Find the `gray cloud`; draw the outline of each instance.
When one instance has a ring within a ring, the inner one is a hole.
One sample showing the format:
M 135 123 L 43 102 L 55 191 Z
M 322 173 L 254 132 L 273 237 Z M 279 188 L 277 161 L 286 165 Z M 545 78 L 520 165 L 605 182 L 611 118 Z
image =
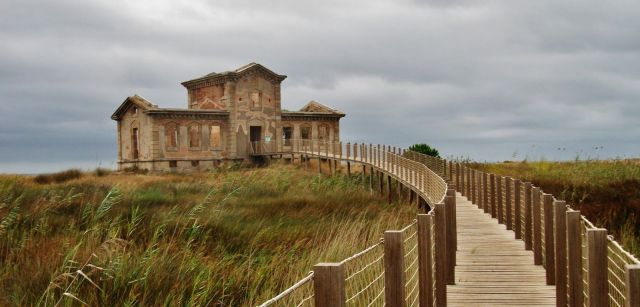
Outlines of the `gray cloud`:
M 254 60 L 290 77 L 283 84 L 283 107 L 294 110 L 313 98 L 347 112 L 342 131 L 344 138 L 405 146 L 421 141 L 437 145 L 445 154 L 487 160 L 531 158 L 570 159 L 576 156 L 639 156 L 640 43 L 638 39 L 640 2 L 624 0 L 614 2 L 500 1 L 306 1 L 280 0 L 261 2 L 243 0 L 174 2 L 170 1 L 8 1 L 0 2 L 0 118 L 0 171 L 40 172 L 77 165 L 84 167 L 112 164 L 115 159 L 115 124 L 108 117 L 125 97 L 136 92 L 165 107 L 186 107 L 186 94 L 179 82 L 213 71 L 232 69 Z

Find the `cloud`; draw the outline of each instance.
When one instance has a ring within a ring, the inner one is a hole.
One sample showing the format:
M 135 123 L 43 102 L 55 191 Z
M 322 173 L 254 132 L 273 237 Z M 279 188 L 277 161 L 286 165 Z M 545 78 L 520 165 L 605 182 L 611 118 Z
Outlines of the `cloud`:
M 28 173 L 48 169 L 57 162 L 61 168 L 115 160 L 115 124 L 108 117 L 125 97 L 137 92 L 164 107 L 186 107 L 186 94 L 179 82 L 214 71 L 230 70 L 254 60 L 290 77 L 283 83 L 283 107 L 294 110 L 313 98 L 347 112 L 342 124 L 342 138 L 406 146 L 419 141 L 434 144 L 445 154 L 484 160 L 512 159 L 513 154 L 569 159 L 581 152 L 602 157 L 639 156 L 640 116 L 640 43 L 638 39 L 640 2 L 625 0 L 613 2 L 501 1 L 305 1 L 279 0 L 260 2 L 243 0 L 227 1 L 81 1 L 75 0 L 9 1 L 0 2 L 0 123 L 0 171 L 14 171 L 18 164 Z

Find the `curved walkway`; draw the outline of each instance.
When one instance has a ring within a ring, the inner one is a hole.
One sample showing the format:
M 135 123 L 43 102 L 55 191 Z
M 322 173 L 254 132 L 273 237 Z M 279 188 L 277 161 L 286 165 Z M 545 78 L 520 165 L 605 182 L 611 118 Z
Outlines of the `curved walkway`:
M 472 203 L 466 198 L 457 193 L 456 201 L 458 236 L 457 264 L 455 268 L 455 285 L 447 285 L 447 298 L 448 306 L 548 306 L 555 305 L 555 286 L 546 284 L 544 267 L 534 265 L 533 252 L 525 250 L 523 241 L 514 239 L 514 232 L 510 230 Z

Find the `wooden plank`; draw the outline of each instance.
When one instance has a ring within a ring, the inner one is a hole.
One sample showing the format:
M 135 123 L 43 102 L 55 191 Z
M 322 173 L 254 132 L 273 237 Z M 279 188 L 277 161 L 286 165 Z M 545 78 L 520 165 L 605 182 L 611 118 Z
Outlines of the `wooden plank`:
M 337 263 L 320 263 L 314 266 L 313 287 L 314 285 L 314 298 L 315 306 L 324 307 L 339 306 L 337 307 L 345 306 L 345 290 L 344 286 L 345 274 L 344 265 Z
M 607 233 L 607 229 L 587 229 L 586 237 L 587 237 L 588 266 L 589 296 L 588 303 L 590 307 L 606 306 L 608 302 L 608 294 L 607 253 L 607 240 L 606 242 Z
M 455 285 L 447 286 L 447 294 L 448 304 L 455 306 L 465 305 L 502 306 L 507 305 L 528 306 L 555 305 L 555 288 L 546 284 L 546 271 L 540 266 L 535 266 L 533 260 L 533 252 L 524 250 L 524 241 L 514 240 L 512 232 L 508 230 L 489 214 L 484 213 L 484 208 L 480 209 L 459 194 L 456 200 L 458 235 L 457 265 L 455 269 Z
M 405 283 L 404 264 L 403 231 L 395 231 L 385 231 L 384 236 L 384 264 L 385 270 L 384 274 L 385 292 L 385 301 L 388 305 L 401 307 L 405 305 L 405 294 L 404 287 Z
M 532 212 L 532 184 L 529 182 L 525 182 L 524 187 L 524 231 L 525 250 L 532 250 L 533 246 L 532 228 L 533 224 L 532 217 L 533 217 Z
M 521 239 L 522 235 L 521 230 L 521 196 L 520 198 L 521 192 L 521 181 L 517 179 L 513 180 L 514 186 L 513 194 L 514 214 L 515 219 L 514 224 L 514 229 L 515 239 Z
M 537 265 L 542 265 L 542 240 L 541 221 L 542 215 L 541 206 L 541 191 L 539 187 L 533 187 L 531 191 L 532 212 L 533 222 L 533 227 L 532 231 L 533 239 L 534 263 Z
M 583 287 L 582 264 L 582 252 L 580 216 L 580 211 L 568 211 L 566 214 L 566 232 L 567 258 L 560 258 L 556 254 L 556 261 L 557 265 L 562 265 L 565 261 L 568 265 L 567 279 L 568 287 L 568 305 L 574 307 L 583 306 Z M 563 282 L 556 277 L 556 283 Z M 558 231 L 555 236 L 561 235 Z M 562 273 L 555 273 L 557 274 L 562 275 Z M 556 236 L 556 241 L 559 239 Z
M 433 277 L 432 266 L 433 260 L 432 255 L 432 241 L 431 228 L 433 221 L 433 216 L 429 214 L 418 214 L 417 218 L 418 252 L 419 288 L 419 300 L 420 306 L 433 306 L 434 302 L 433 291 Z
M 543 197 L 544 223 L 545 258 L 545 267 L 547 274 L 547 285 L 555 285 L 555 263 L 554 220 L 554 216 L 553 203 L 554 199 L 553 195 L 549 194 L 544 194 Z
M 446 228 L 445 226 L 446 222 L 445 203 L 440 203 L 435 205 L 435 217 L 434 215 L 435 223 L 435 245 L 436 277 L 435 283 L 436 289 L 436 301 L 439 306 L 446 306 L 446 293 L 447 273 L 448 263 L 447 265 L 446 244 Z
M 566 251 L 567 245 L 566 238 L 566 212 L 567 210 L 565 201 L 555 201 L 554 206 L 555 236 L 554 249 L 556 256 L 555 278 L 557 298 L 556 302 L 558 306 L 567 306 L 567 275 L 566 268 L 567 262 Z M 581 263 L 581 259 L 579 259 L 577 263 Z
M 640 306 L 640 265 L 637 264 L 633 265 L 626 265 L 625 269 L 626 271 L 626 299 L 626 307 Z

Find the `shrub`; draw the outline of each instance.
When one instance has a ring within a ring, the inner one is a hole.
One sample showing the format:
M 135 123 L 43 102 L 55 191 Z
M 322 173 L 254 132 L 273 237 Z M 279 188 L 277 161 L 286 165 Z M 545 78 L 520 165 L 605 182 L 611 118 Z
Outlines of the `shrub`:
M 416 144 L 409 146 L 409 150 L 413 151 L 427 155 L 438 158 L 440 158 L 439 151 L 436 149 L 426 144 L 422 143 L 420 144 Z
M 101 177 L 109 175 L 113 172 L 111 169 L 103 168 L 99 167 L 95 169 L 95 174 L 97 177 Z
M 59 172 L 50 174 L 41 174 L 35 177 L 34 181 L 39 184 L 60 183 L 79 178 L 82 176 L 82 172 L 78 169 L 71 169 Z

